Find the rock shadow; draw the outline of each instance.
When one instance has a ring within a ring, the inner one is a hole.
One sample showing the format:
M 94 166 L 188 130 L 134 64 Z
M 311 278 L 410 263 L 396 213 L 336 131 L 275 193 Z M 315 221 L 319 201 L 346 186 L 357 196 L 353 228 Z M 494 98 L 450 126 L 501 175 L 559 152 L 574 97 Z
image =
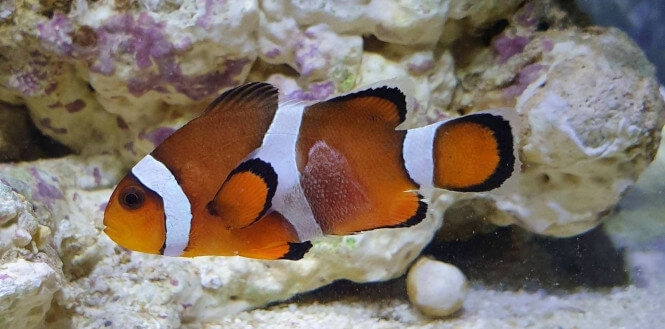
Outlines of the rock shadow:
M 624 259 L 623 251 L 616 249 L 607 235 L 599 228 L 574 237 L 566 238 L 554 238 L 535 235 L 517 227 L 504 227 L 485 235 L 477 235 L 466 241 L 450 242 L 433 242 L 424 250 L 423 254 L 432 256 L 439 260 L 458 266 L 470 280 L 495 289 L 508 290 L 524 289 L 530 291 L 540 290 L 565 291 L 580 288 L 607 288 L 628 285 L 629 276 Z
M 407 300 L 405 276 L 382 282 L 358 283 L 347 280 L 337 280 L 330 284 L 306 293 L 298 294 L 285 302 L 289 302 L 301 304 L 317 302 L 318 303 L 327 303 L 341 300 L 364 301 L 388 300 L 393 299 Z M 281 302 L 274 304 L 281 304 Z

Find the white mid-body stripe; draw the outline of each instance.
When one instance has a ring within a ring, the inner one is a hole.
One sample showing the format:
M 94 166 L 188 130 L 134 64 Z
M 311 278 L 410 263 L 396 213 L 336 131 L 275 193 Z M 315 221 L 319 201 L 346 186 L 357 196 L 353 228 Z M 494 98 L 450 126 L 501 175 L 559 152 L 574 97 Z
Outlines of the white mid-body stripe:
M 434 169 L 433 150 L 433 143 L 437 128 L 444 122 L 439 122 L 430 125 L 408 130 L 403 144 L 403 157 L 406 168 L 410 177 L 419 185 L 421 189 L 426 189 L 433 186 L 433 173 Z
M 262 146 L 251 154 L 248 158 L 258 158 L 271 164 L 278 177 L 278 182 L 275 194 L 272 200 L 272 206 L 270 210 L 277 211 L 283 215 L 293 226 L 301 241 L 306 241 L 312 238 L 323 235 L 322 231 L 314 216 L 300 184 L 300 175 L 296 161 L 296 145 L 303 113 L 306 103 L 290 103 L 288 104 L 281 104 L 263 140 Z
M 188 244 L 192 218 L 190 202 L 182 189 L 169 169 L 161 162 L 157 160 L 150 155 L 148 155 L 132 168 L 132 173 L 143 185 L 156 193 L 162 198 L 164 207 L 165 217 L 166 236 L 164 254 L 168 256 L 180 256 Z

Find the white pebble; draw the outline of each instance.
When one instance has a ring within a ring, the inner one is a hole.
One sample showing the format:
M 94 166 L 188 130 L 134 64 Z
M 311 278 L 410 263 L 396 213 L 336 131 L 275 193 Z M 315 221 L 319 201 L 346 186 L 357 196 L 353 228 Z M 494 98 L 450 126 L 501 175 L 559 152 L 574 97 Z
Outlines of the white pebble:
M 466 293 L 467 285 L 465 275 L 456 267 L 446 263 L 422 257 L 412 266 L 407 276 L 407 292 L 412 304 L 413 304 L 425 315 L 441 317 L 449 315 L 460 309 Z

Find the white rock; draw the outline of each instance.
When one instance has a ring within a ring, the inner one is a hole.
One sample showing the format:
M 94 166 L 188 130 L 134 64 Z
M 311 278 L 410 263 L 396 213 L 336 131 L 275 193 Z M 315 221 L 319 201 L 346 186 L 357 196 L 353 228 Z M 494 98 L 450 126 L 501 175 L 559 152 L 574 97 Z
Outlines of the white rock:
M 455 266 L 442 262 L 423 257 L 416 262 L 409 271 L 407 278 L 407 293 L 412 303 L 423 313 L 430 316 L 446 316 L 455 312 L 461 308 L 467 289 L 467 283 L 464 274 Z
M 17 197 L 13 194 L 10 187 L 4 184 L 0 184 L 0 226 L 16 218 L 17 214 L 17 209 L 16 205 L 17 201 Z
M 49 308 L 54 294 L 58 287 L 56 280 L 56 273 L 49 265 L 42 263 L 33 263 L 20 259 L 15 262 L 0 265 L 0 328 L 34 328 L 43 322 L 44 317 Z

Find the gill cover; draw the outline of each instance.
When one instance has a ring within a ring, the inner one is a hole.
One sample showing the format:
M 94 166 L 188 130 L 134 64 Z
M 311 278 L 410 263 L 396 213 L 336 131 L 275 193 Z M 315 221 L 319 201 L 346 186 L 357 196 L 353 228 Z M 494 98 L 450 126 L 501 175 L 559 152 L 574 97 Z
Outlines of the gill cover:
M 139 182 L 133 174 L 129 173 L 126 177 L 122 179 L 113 193 L 105 210 L 104 218 L 105 232 L 112 240 L 124 248 L 145 253 L 158 254 L 162 253 L 166 235 L 163 203 L 162 198 Z

